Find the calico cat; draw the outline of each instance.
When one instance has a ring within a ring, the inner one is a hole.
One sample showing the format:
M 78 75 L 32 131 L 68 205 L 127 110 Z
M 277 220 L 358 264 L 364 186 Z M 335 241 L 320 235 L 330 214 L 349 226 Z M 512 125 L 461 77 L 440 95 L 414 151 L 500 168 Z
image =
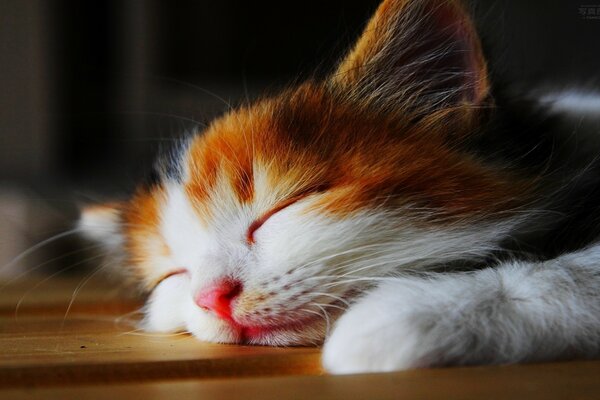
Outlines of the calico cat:
M 507 363 L 598 356 L 600 346 L 600 245 L 593 243 L 599 232 L 600 177 L 595 148 L 574 140 L 552 113 L 532 102 L 512 99 L 497 89 L 489 75 L 477 33 L 463 5 L 453 0 L 384 0 L 355 46 L 326 79 L 314 79 L 233 111 L 213 122 L 204 132 L 191 135 L 156 162 L 156 177 L 124 201 L 85 208 L 80 223 L 89 237 L 104 242 L 121 263 L 123 271 L 149 293 L 143 325 L 148 331 L 188 331 L 202 341 L 285 346 L 323 344 L 323 365 L 333 373 L 386 371 L 428 366 Z

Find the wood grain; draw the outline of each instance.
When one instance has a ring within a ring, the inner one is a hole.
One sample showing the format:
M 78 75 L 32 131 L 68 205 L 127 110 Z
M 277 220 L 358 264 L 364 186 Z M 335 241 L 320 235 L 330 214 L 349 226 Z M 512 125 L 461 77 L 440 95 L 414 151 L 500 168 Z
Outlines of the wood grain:
M 4 281 L 0 281 L 0 316 L 7 317 L 13 317 L 21 315 L 63 315 L 67 313 L 82 311 L 91 315 L 104 314 L 119 314 L 133 311 L 141 306 L 142 300 L 135 291 L 124 288 L 117 282 L 108 281 L 99 276 L 90 276 L 81 276 L 63 277 L 41 276 Z
M 433 400 L 462 399 L 466 400 L 521 399 L 534 400 L 573 399 L 598 399 L 600 364 L 596 362 L 567 362 L 562 363 L 500 367 L 481 367 L 410 371 L 385 374 L 374 374 L 347 376 L 297 376 L 261 378 L 215 379 L 175 381 L 165 381 L 141 384 L 47 388 L 23 388 L 1 391 L 2 399 L 87 399 L 125 398 L 135 400 L 196 398 L 205 400 L 228 399 L 262 399 L 269 400 L 292 399 L 338 399 L 342 400 L 359 399 L 424 399 Z
M 130 292 L 122 292 L 110 283 L 100 281 L 87 284 L 73 295 L 82 278 L 54 280 L 52 284 L 31 281 L 3 287 L 0 291 L 0 399 L 97 399 L 110 397 L 134 399 L 176 399 L 180 397 L 211 399 L 447 399 L 451 398 L 472 399 L 600 399 L 600 361 L 586 361 L 510 366 L 436 369 L 348 376 L 326 376 L 320 368 L 320 351 L 315 348 L 280 348 L 253 346 L 222 345 L 202 343 L 186 335 L 150 335 L 136 330 L 136 311 L 141 305 L 140 299 Z
M 114 286 L 104 282 L 90 284 L 79 290 L 74 301 L 73 292 L 81 283 L 81 278 L 69 280 L 55 280 L 54 285 L 23 282 L 4 291 L 0 297 L 0 388 L 74 384 L 143 381 L 157 379 L 255 376 L 295 374 L 321 374 L 319 349 L 313 348 L 282 348 L 254 346 L 222 345 L 201 342 L 186 334 L 170 335 L 143 333 L 137 327 L 136 310 L 141 306 L 140 300 L 128 292 L 115 292 Z M 22 300 L 23 293 L 27 291 L 27 301 Z M 14 310 L 19 303 L 18 312 Z

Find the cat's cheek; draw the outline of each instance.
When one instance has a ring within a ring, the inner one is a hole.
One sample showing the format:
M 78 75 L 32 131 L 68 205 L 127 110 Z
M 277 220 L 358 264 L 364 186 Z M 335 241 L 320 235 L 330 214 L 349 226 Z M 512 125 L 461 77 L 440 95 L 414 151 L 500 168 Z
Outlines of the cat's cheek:
M 161 332 L 165 333 L 182 331 L 186 329 L 185 316 L 188 303 L 193 303 L 190 294 L 190 281 L 188 277 L 182 274 L 170 277 L 159 284 L 154 290 L 148 300 L 144 309 L 145 315 L 142 325 L 143 329 L 150 332 Z
M 142 323 L 143 329 L 150 332 L 168 333 L 186 331 L 190 332 L 198 339 L 203 341 L 223 343 L 235 343 L 240 341 L 239 333 L 232 329 L 228 324 L 201 310 L 192 300 L 190 280 L 186 274 L 171 276 L 159 284 L 152 293 L 145 307 L 145 317 Z
M 216 343 L 239 343 L 242 339 L 241 334 L 227 323 L 208 313 L 200 309 L 192 302 L 186 306 L 185 312 L 186 322 L 186 330 L 192 334 L 198 339 L 202 341 Z

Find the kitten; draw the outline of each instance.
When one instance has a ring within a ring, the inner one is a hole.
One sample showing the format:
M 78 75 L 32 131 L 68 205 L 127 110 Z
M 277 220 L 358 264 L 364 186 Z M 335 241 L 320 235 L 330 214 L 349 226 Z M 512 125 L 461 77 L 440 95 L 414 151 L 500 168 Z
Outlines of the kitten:
M 562 134 L 561 121 L 531 103 L 511 100 L 492 85 L 478 38 L 468 14 L 456 0 L 384 0 L 355 46 L 327 79 L 310 81 L 216 119 L 202 134 L 191 135 L 157 164 L 157 179 L 142 186 L 126 201 L 94 206 L 84 210 L 80 224 L 90 237 L 105 243 L 121 261 L 123 270 L 149 293 L 144 323 L 146 330 L 163 332 L 188 331 L 203 341 L 285 346 L 323 344 L 323 365 L 333 373 L 384 371 L 433 366 L 533 361 L 598 355 L 600 342 L 600 246 L 592 242 L 598 235 L 599 176 L 595 150 Z

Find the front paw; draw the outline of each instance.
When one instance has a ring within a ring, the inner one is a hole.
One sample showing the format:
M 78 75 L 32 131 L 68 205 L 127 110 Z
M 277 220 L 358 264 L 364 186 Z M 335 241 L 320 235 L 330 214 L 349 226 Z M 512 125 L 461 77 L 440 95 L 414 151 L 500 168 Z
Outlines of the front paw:
M 410 291 L 399 295 L 396 287 L 392 303 L 383 303 L 377 293 L 367 296 L 352 307 L 339 319 L 331 335 L 325 342 L 322 359 L 325 369 L 331 373 L 342 374 L 391 371 L 445 365 L 459 362 L 463 354 L 467 353 L 472 343 L 465 331 L 451 322 L 443 305 L 421 294 Z
M 366 310 L 352 310 L 344 315 L 338 322 L 330 337 L 325 342 L 322 359 L 324 367 L 329 373 L 344 374 L 370 372 L 382 372 L 405 369 L 418 366 L 415 348 L 419 346 L 419 338 L 421 334 L 414 324 L 397 320 L 391 321 L 381 316 L 374 318 L 373 313 Z M 400 330 L 400 324 L 404 326 Z

